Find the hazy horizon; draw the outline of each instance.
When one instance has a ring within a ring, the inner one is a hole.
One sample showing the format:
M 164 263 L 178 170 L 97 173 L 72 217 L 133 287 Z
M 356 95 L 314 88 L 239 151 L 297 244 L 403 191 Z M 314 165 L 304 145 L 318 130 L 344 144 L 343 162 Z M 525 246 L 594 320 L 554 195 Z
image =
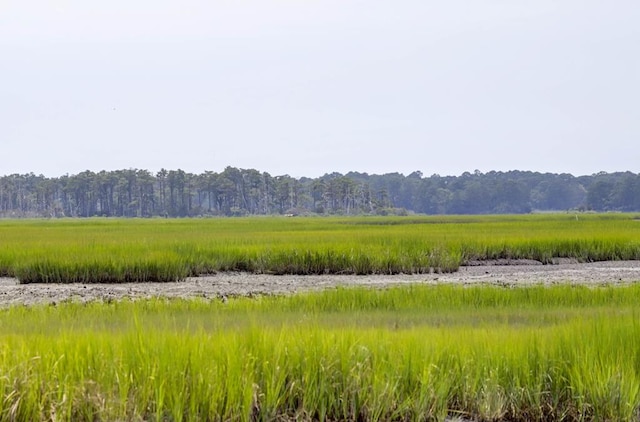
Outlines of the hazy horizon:
M 4 84 L 0 85 L 0 175 L 32 173 L 53 177 L 80 172 L 137 168 L 155 172 L 162 168 L 198 173 L 208 170 L 220 172 L 227 166 L 257 169 L 277 176 L 318 177 L 326 173 L 354 171 L 373 174 L 422 172 L 425 176 L 513 170 L 589 175 L 601 172 L 640 171 L 638 145 L 640 138 L 640 7 L 636 1 L 520 1 L 482 0 L 475 2 L 324 0 L 293 2 L 286 0 L 206 1 L 202 0 L 89 3 L 77 0 L 47 3 L 11 0 L 0 5 L 0 49 Z
M 226 167 L 233 167 L 244 170 L 256 170 L 262 173 L 266 173 L 274 177 L 287 175 L 296 179 L 305 178 L 313 179 L 336 173 L 344 175 L 351 173 L 355 173 L 366 174 L 370 176 L 382 176 L 388 174 L 401 174 L 407 177 L 415 171 L 420 171 L 424 179 L 432 176 L 449 177 L 460 177 L 465 173 L 469 173 L 473 174 L 478 171 L 483 174 L 494 172 L 506 173 L 511 172 L 527 172 L 545 174 L 568 174 L 574 177 L 594 176 L 604 171 L 587 174 L 575 174 L 568 172 L 546 172 L 527 169 L 494 170 L 482 171 L 477 169 L 464 171 L 456 174 L 438 173 L 433 173 L 427 174 L 419 170 L 409 171 L 410 172 L 393 171 L 381 173 L 352 170 L 342 171 L 328 171 L 317 175 L 299 174 L 292 174 L 291 172 L 277 173 L 273 173 L 263 169 L 231 166 L 225 166 L 224 168 L 218 169 L 205 169 L 201 171 L 190 171 L 183 168 L 168 168 L 152 169 L 131 167 L 127 168 L 99 169 L 87 169 L 72 173 L 68 172 L 60 174 L 46 174 L 42 172 L 30 171 L 20 173 L 0 174 L 0 177 L 5 177 L 17 174 L 21 175 L 32 174 L 45 177 L 51 179 L 66 176 L 74 176 L 87 171 L 97 174 L 103 171 L 107 172 L 111 172 L 131 170 L 139 170 L 148 171 L 155 177 L 160 170 L 172 171 L 176 171 L 180 170 L 197 175 L 203 174 L 208 171 L 218 173 L 222 173 Z M 624 173 L 629 172 L 640 175 L 640 172 L 633 172 L 630 170 L 620 170 L 612 172 L 603 172 L 607 174 Z

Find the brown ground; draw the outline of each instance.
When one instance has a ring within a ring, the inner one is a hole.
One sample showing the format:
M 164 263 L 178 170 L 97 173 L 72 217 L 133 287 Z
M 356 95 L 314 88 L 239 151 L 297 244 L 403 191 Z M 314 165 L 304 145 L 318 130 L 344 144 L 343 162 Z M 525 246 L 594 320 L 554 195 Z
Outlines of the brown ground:
M 145 298 L 154 296 L 187 298 L 192 297 L 221 298 L 225 296 L 244 295 L 281 294 L 346 286 L 360 285 L 376 287 L 413 283 L 428 283 L 485 284 L 511 286 L 566 283 L 592 285 L 606 284 L 611 285 L 640 282 L 640 261 L 625 261 L 579 264 L 566 261 L 553 265 L 542 265 L 534 261 L 517 262 L 495 261 L 491 262 L 476 262 L 460 268 L 458 272 L 447 274 L 349 276 L 345 275 L 295 276 L 260 275 L 241 273 L 221 273 L 216 275 L 191 278 L 175 283 L 102 284 L 37 284 L 19 285 L 16 279 L 0 278 L 0 307 L 16 304 L 56 303 L 69 300 L 80 301 L 102 300 L 107 301 L 125 298 Z

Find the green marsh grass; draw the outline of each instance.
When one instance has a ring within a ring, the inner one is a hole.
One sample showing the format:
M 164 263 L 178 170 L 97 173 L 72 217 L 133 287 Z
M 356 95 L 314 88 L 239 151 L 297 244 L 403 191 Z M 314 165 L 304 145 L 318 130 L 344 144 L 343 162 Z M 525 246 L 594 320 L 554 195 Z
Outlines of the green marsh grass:
M 197 300 L 154 300 L 7 308 L 0 311 L 0 421 L 38 420 L 270 421 L 277 420 L 428 421 L 453 416 L 492 421 L 566 420 L 637 420 L 640 401 L 640 324 L 637 304 L 640 300 L 640 286 L 590 288 L 565 286 L 507 289 L 495 287 L 418 286 L 381 290 L 343 289 L 285 297 L 237 298 L 226 302 Z
M 534 259 L 548 264 L 559 258 L 573 258 L 582 262 L 613 260 L 640 259 L 640 223 L 630 214 L 587 214 L 583 215 L 553 214 L 549 215 L 494 216 L 302 218 L 271 217 L 228 219 L 128 219 L 0 220 L 0 275 L 18 277 L 23 283 L 175 281 L 187 276 L 224 271 L 241 271 L 276 274 L 381 274 L 444 272 L 456 271 L 466 261 L 493 259 Z

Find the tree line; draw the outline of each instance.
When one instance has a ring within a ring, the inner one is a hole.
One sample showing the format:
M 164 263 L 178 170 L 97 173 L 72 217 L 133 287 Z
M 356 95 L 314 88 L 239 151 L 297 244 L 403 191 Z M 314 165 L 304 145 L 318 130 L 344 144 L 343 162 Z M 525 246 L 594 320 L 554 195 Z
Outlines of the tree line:
M 13 174 L 0 177 L 0 217 L 171 217 L 317 214 L 322 215 L 378 215 L 416 213 L 429 214 L 464 214 L 527 213 L 533 211 L 585 210 L 604 211 L 640 211 L 640 175 L 629 172 L 605 173 L 576 177 L 572 175 L 518 171 L 484 173 L 477 171 L 456 176 L 424 175 L 418 171 L 405 175 L 398 173 L 375 175 L 355 172 L 326 174 L 317 178 L 295 178 L 288 175 L 275 176 L 257 170 L 228 167 L 221 172 L 207 171 L 199 175 L 179 170 L 162 169 L 154 174 L 148 170 L 134 169 L 95 172 L 85 171 L 78 174 L 51 178 L 33 174 Z

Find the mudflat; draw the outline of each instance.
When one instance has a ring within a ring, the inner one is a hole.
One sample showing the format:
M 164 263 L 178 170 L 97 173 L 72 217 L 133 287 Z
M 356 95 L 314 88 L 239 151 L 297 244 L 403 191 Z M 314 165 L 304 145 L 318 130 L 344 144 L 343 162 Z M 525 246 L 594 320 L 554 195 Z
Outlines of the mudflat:
M 335 288 L 339 286 L 360 286 L 383 287 L 414 283 L 430 284 L 449 283 L 469 285 L 480 284 L 507 286 L 523 286 L 535 284 L 549 285 L 562 283 L 588 285 L 621 285 L 640 282 L 640 261 L 614 261 L 587 263 L 577 263 L 569 261 L 561 261 L 553 265 L 543 265 L 534 261 L 502 261 L 471 262 L 452 273 L 444 273 L 384 275 L 275 275 L 240 273 L 222 273 L 197 277 L 191 277 L 179 282 L 165 283 L 83 284 L 31 284 L 21 285 L 15 278 L 0 278 L 0 308 L 12 305 L 55 304 L 66 301 L 107 301 L 156 297 L 179 298 L 199 297 L 213 299 L 223 299 L 227 297 L 280 294 Z

